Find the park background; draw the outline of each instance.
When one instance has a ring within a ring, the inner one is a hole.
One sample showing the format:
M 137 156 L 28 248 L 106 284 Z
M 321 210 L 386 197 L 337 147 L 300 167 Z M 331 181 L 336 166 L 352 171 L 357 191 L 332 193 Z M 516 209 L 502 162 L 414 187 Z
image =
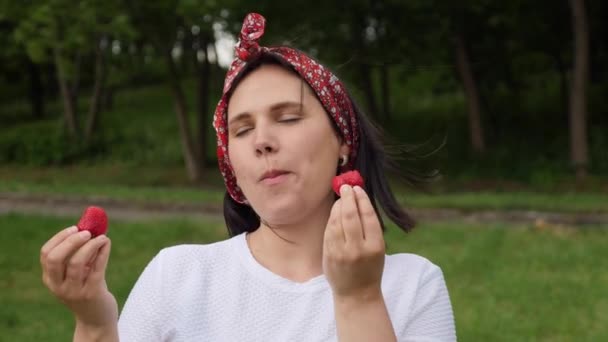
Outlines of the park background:
M 263 14 L 268 22 L 262 45 L 291 45 L 312 54 L 342 78 L 367 114 L 391 137 L 390 143 L 401 146 L 400 172 L 439 173 L 430 184 L 420 188 L 399 180 L 399 171 L 390 175 L 399 200 L 419 222 L 413 233 L 404 234 L 391 224 L 386 234 L 389 253 L 406 252 L 421 254 L 442 267 L 450 291 L 459 341 L 607 341 L 608 337 L 608 21 L 608 3 L 602 0 L 512 1 L 468 0 L 289 1 L 191 0 L 65 0 L 1 1 L 0 8 L 0 304 L 0 341 L 64 341 L 70 339 L 74 322 L 69 312 L 43 287 L 38 257 L 41 245 L 57 231 L 75 223 L 87 205 L 102 205 L 108 210 L 113 248 L 107 279 L 121 306 L 145 264 L 163 247 L 184 243 L 208 243 L 228 237 L 220 211 L 224 189 L 217 165 L 212 115 L 244 16 L 251 11 Z

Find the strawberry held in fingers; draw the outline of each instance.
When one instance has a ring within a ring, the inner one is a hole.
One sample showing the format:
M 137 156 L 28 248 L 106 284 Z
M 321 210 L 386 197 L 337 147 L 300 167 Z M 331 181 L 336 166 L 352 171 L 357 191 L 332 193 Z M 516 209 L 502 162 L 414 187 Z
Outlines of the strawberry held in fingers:
M 79 231 L 87 230 L 91 232 L 91 236 L 94 237 L 107 233 L 107 227 L 108 221 L 107 216 L 104 210 L 100 207 L 93 206 L 89 206 L 84 212 L 77 225 Z
M 332 187 L 335 193 L 340 197 L 340 187 L 345 184 L 352 186 L 359 185 L 362 189 L 364 186 L 364 181 L 361 174 L 356 170 L 346 172 L 334 177 L 332 181 Z

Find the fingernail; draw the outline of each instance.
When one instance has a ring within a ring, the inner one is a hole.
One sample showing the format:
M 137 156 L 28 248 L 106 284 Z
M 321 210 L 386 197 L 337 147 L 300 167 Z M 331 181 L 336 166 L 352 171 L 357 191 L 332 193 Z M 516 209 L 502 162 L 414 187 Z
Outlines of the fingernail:
M 78 231 L 78 227 L 76 226 L 72 226 L 66 229 L 68 233 L 72 234 L 73 233 L 74 233 Z
M 363 190 L 360 186 L 356 185 L 353 188 L 353 189 L 356 193 L 360 194 Z
M 81 238 L 83 239 L 87 239 L 91 237 L 91 233 L 87 230 L 83 230 L 85 231 L 82 231 L 78 233 Z
M 343 193 L 347 193 L 345 192 L 350 191 L 351 187 L 351 186 L 347 184 L 343 184 L 340 188 L 340 192 Z

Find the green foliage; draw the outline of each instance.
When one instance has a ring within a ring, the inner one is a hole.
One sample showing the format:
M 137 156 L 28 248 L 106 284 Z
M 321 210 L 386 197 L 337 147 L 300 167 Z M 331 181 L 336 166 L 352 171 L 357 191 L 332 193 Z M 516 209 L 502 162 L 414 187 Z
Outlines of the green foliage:
M 107 85 L 135 101 L 118 102 L 114 111 L 101 115 L 103 133 L 95 137 L 95 147 L 75 147 L 64 141 L 62 124 L 53 120 L 37 123 L 26 122 L 27 109 L 15 113 L 9 104 L 2 103 L 0 113 L 11 132 L 0 132 L 2 162 L 41 164 L 126 161 L 136 163 L 178 166 L 182 158 L 172 99 L 167 88 L 131 93 L 131 86 L 167 82 L 166 53 L 175 46 L 182 46 L 188 54 L 177 63 L 179 74 L 187 81 L 194 72 L 191 61 L 193 41 L 203 36 L 214 37 L 213 24 L 236 34 L 246 13 L 254 10 L 267 16 L 268 24 L 263 44 L 290 44 L 309 52 L 333 69 L 346 81 L 361 107 L 366 109 L 370 92 L 379 103 L 382 96 L 380 69 L 386 67 L 389 72 L 390 118 L 380 109 L 370 115 L 402 143 L 421 143 L 432 137 L 435 143 L 447 138 L 447 145 L 433 157 L 436 165 L 451 179 L 494 178 L 527 182 L 545 186 L 570 174 L 567 105 L 572 54 L 570 12 L 566 2 L 549 2 L 469 0 L 458 2 L 443 0 L 421 1 L 352 1 L 345 7 L 329 2 L 312 7 L 305 1 L 247 3 L 235 0 L 221 2 L 196 0 L 150 1 L 87 0 L 76 3 L 65 0 L 49 0 L 19 4 L 0 0 L 0 24 L 9 23 L 0 33 L 0 43 L 7 46 L 0 55 L 0 71 L 7 74 L 22 73 L 26 64 L 25 53 L 37 61 L 47 61 L 53 48 L 60 51 L 60 63 L 70 75 L 75 73 L 77 54 L 85 55 L 79 76 L 84 89 L 92 83 L 91 53 L 103 33 L 121 46 L 121 53 L 108 57 L 110 73 Z M 606 33 L 601 15 L 606 2 L 588 1 L 592 42 L 591 59 L 592 75 L 589 86 L 589 131 L 591 174 L 608 175 L 608 156 L 605 152 L 608 110 L 607 92 L 606 45 L 601 42 Z M 488 151 L 484 157 L 471 153 L 466 103 L 454 67 L 453 36 L 458 33 L 465 36 L 481 96 L 483 125 Z M 0 81 L 1 98 L 24 102 L 27 90 L 26 76 L 17 84 L 8 76 Z M 214 104 L 221 89 L 221 76 L 226 72 L 216 67 L 211 85 L 210 103 Z M 372 80 L 371 88 L 364 84 L 362 66 L 367 67 Z M 209 124 L 210 138 L 209 156 L 213 156 L 213 132 Z M 195 85 L 188 82 L 187 92 L 191 100 Z M 189 100 L 189 110 L 193 113 L 194 103 Z M 45 130 L 43 135 L 34 133 L 36 129 Z
M 55 165 L 61 165 L 73 163 L 88 156 L 100 154 L 104 152 L 103 145 L 96 141 L 92 141 L 89 145 L 79 144 L 74 144 L 68 137 L 61 128 L 61 123 L 58 121 L 46 121 L 34 123 L 23 127 L 15 128 L 0 136 L 0 146 L 2 146 L 2 153 L 0 156 L 0 163 L 16 163 L 34 166 Z M 41 131 L 49 133 L 47 134 L 40 134 Z
M 136 165 L 178 166 L 183 164 L 179 134 L 173 106 L 173 100 L 166 86 L 149 86 L 124 90 L 116 90 L 115 106 L 113 110 L 105 112 L 100 122 L 101 132 L 87 144 L 80 143 L 74 144 L 65 133 L 59 113 L 55 112 L 55 117 L 42 121 L 25 122 L 0 132 L 0 163 L 24 164 L 41 166 L 46 165 L 68 165 L 80 163 L 109 163 L 118 162 Z M 207 155 L 213 158 L 215 150 L 215 133 L 209 124 L 209 138 Z M 192 99 L 195 88 L 193 81 L 184 82 L 187 97 Z M 80 107 L 84 109 L 88 106 L 87 101 L 81 101 Z M 15 107 L 6 107 L 7 111 Z M 0 109 L 0 118 L 4 114 Z M 192 114 L 191 120 L 195 121 Z M 215 104 L 213 100 L 211 106 Z
M 135 34 L 130 25 L 129 17 L 121 9 L 120 2 L 116 0 L 105 1 L 99 0 L 92 0 L 75 2 L 66 0 L 50 0 L 33 3 L 29 5 L 14 34 L 16 42 L 23 45 L 31 59 L 39 63 L 50 60 L 53 52 L 58 54 L 59 60 L 68 77 L 73 76 L 75 72 L 75 66 L 71 55 L 78 54 L 84 54 L 94 51 L 102 36 L 110 36 L 116 39 L 133 39 Z
M 429 167 L 437 167 L 449 181 L 486 180 L 493 179 L 526 183 L 544 188 L 567 179 L 570 171 L 567 152 L 568 147 L 567 122 L 565 117 L 556 119 L 554 110 L 555 102 L 543 91 L 527 93 L 522 112 L 501 112 L 499 116 L 489 119 L 490 149 L 486 156 L 480 157 L 470 151 L 464 100 L 461 93 L 435 94 L 427 90 L 440 78 L 436 71 L 421 69 L 409 76 L 396 93 L 396 110 L 390 124 L 384 129 L 400 143 L 418 144 L 429 140 L 427 151 L 439 145 L 445 137 L 446 145 L 427 160 Z M 0 133 L 0 157 L 3 163 L 42 165 L 60 165 L 80 163 L 123 163 L 142 165 L 173 167 L 182 165 L 181 148 L 171 95 L 165 85 L 117 90 L 114 110 L 105 113 L 101 121 L 102 133 L 88 146 L 78 147 L 68 142 L 63 135 L 61 122 L 57 119 L 19 124 Z M 592 161 L 592 173 L 599 176 L 608 173 L 608 156 L 605 152 L 607 123 L 600 115 L 593 115 L 590 121 L 594 123 L 590 130 L 590 150 Z M 209 124 L 208 158 L 214 158 L 215 133 Z M 189 99 L 193 98 L 194 82 L 189 81 L 184 84 Z M 212 107 L 219 95 L 210 96 Z M 597 97 L 599 107 L 604 99 Z M 219 91 L 219 86 L 214 86 L 212 90 Z M 497 120 L 493 127 L 491 120 Z

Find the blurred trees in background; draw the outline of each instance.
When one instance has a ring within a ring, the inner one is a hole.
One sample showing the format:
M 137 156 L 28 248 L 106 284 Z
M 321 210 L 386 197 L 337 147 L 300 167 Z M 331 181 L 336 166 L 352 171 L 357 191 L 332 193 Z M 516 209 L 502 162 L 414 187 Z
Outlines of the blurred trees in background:
M 14 40 L 18 47 L 23 48 L 27 55 L 22 57 L 29 59 L 28 63 L 32 63 L 30 79 L 32 108 L 42 111 L 44 88 L 40 81 L 39 65 L 50 63 L 54 69 L 54 74 L 62 99 L 65 125 L 70 136 L 75 141 L 81 138 L 87 141 L 96 130 L 107 73 L 107 51 L 110 40 L 131 39 L 130 29 L 127 16 L 120 9 L 120 4 L 117 0 L 111 1 L 92 0 L 76 3 L 66 0 L 51 0 L 16 5 L 14 2 L 5 13 L 6 21 L 15 20 L 12 24 Z M 86 125 L 82 127 L 77 105 L 81 87 L 81 78 L 84 73 L 88 74 L 92 91 Z M 84 69 L 88 65 L 93 66 L 92 70 Z
M 23 1 L 0 0 L 0 7 L 0 101 L 0 123 L 7 127 L 19 121 L 43 120 L 51 116 L 47 104 L 61 101 L 62 130 L 72 144 L 85 144 L 100 133 L 100 116 L 105 109 L 111 109 L 115 92 L 143 84 L 165 84 L 172 95 L 178 130 L 174 138 L 179 139 L 188 176 L 193 181 L 200 181 L 209 162 L 211 116 L 225 73 L 221 58 L 239 32 L 244 14 L 254 11 L 264 14 L 268 23 L 263 45 L 289 44 L 308 52 L 335 70 L 351 87 L 373 119 L 390 131 L 407 130 L 408 116 L 418 111 L 412 106 L 412 99 L 421 94 L 432 94 L 431 100 L 439 104 L 442 96 L 456 95 L 463 99 L 467 147 L 475 161 L 497 152 L 500 142 L 519 141 L 528 137 L 535 143 L 547 143 L 546 152 L 552 149 L 555 132 L 569 137 L 569 150 L 553 151 L 569 159 L 573 172 L 579 180 L 584 179 L 592 163 L 589 141 L 595 139 L 603 150 L 608 147 L 607 90 L 606 66 L 608 61 L 606 2 L 598 0 L 523 1 L 464 0 L 457 2 L 443 0 L 312 2 L 300 0 L 253 3 L 241 0 L 217 1 L 189 0 L 90 0 L 75 2 L 64 0 Z M 17 99 L 28 100 L 28 115 L 16 116 L 6 109 Z M 88 94 L 86 114 L 79 110 L 79 98 Z M 185 84 L 190 81 L 194 86 L 194 98 L 189 101 Z M 590 135 L 589 127 L 593 124 L 600 128 Z M 527 153 L 513 146 L 513 154 Z M 426 114 L 418 112 L 418 118 L 423 122 Z M 413 138 L 406 132 L 400 137 Z

